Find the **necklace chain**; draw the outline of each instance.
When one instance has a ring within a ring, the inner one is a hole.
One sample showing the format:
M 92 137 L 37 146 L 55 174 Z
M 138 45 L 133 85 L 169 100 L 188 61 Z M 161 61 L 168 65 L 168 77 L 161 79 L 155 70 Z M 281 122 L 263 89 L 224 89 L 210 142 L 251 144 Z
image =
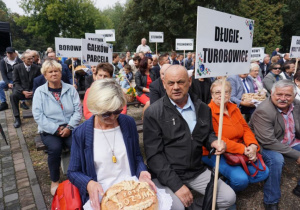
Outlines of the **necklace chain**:
M 114 138 L 113 149 L 111 146 L 102 128 L 102 127 L 98 121 L 98 123 L 101 129 L 106 141 L 110 148 L 112 153 L 112 159 L 113 163 L 116 163 L 117 161 L 116 157 L 114 153 L 115 143 L 115 133 L 116 133 L 114 130 Z M 115 129 L 115 124 L 114 127 Z

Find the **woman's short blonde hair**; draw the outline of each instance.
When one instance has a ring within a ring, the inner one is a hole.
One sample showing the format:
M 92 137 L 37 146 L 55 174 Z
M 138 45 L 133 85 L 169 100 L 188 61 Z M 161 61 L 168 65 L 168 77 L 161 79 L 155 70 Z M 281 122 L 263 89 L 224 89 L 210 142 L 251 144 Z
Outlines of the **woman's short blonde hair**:
M 106 113 L 107 112 L 111 112 L 120 109 L 120 107 L 124 107 L 126 103 L 126 100 L 123 92 L 120 86 L 114 79 L 109 79 L 107 78 L 105 79 L 94 81 L 90 89 L 87 100 L 87 106 L 89 110 L 93 115 L 97 115 Z
M 52 59 L 47 59 L 47 61 L 46 59 L 42 65 L 41 72 L 41 74 L 45 75 L 48 70 L 54 68 L 59 70 L 62 71 L 62 65 L 60 64 L 56 61 Z
M 216 86 L 222 86 L 222 79 L 218 79 L 214 81 L 211 86 L 210 89 L 211 95 L 213 90 Z M 225 86 L 227 86 L 227 89 L 228 87 L 230 93 L 231 93 L 232 87 L 231 88 L 231 83 L 227 81 L 225 81 Z

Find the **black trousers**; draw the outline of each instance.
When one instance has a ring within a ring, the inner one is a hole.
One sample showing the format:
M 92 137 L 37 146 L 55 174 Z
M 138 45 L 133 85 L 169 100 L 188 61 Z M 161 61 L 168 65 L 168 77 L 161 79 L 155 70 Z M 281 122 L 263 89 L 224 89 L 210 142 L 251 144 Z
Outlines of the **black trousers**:
M 10 101 L 12 106 L 14 117 L 20 117 L 19 106 L 19 101 L 22 100 L 26 100 L 25 95 L 21 93 L 20 92 L 13 89 L 13 91 L 11 95 L 10 96 Z
M 66 138 L 60 137 L 50 134 L 45 133 L 41 133 L 41 139 L 43 143 L 47 146 L 48 156 L 48 166 L 50 171 L 50 175 L 51 181 L 56 182 L 59 180 L 60 174 L 60 165 L 62 149 L 66 147 L 71 150 L 72 138 L 72 134 Z

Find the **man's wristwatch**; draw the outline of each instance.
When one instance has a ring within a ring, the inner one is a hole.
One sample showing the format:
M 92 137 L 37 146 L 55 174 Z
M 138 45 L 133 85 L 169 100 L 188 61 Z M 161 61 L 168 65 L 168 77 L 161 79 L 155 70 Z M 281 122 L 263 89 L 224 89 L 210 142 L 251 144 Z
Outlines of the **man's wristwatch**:
M 72 126 L 68 125 L 65 127 L 72 131 L 74 128 Z

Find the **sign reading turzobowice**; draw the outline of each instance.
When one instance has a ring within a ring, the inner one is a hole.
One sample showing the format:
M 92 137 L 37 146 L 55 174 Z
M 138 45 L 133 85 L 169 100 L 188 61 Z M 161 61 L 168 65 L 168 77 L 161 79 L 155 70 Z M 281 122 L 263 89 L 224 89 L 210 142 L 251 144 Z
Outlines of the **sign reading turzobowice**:
M 253 20 L 233 15 L 201 7 L 198 7 L 197 18 L 197 33 L 195 74 L 196 78 L 200 78 L 221 76 L 248 73 L 250 64 L 252 43 L 254 28 L 254 22 Z
M 82 64 L 86 65 L 98 65 L 99 63 L 106 62 L 112 63 L 112 59 L 113 45 L 108 43 L 99 43 L 98 41 L 94 41 L 90 40 L 82 39 Z
M 260 62 L 264 62 L 263 61 L 265 55 L 264 50 L 265 52 L 265 48 L 263 47 L 254 47 L 256 48 L 252 48 L 251 51 L 251 59 L 259 59 Z
M 105 37 L 104 36 L 100 34 L 90 33 L 85 33 L 85 39 L 95 41 L 102 42 L 106 42 L 105 39 Z
M 293 58 L 300 58 L 300 36 L 292 36 L 292 38 L 290 50 L 290 57 Z
M 81 39 L 65 38 L 61 38 L 55 37 L 55 42 L 56 56 L 59 57 L 81 57 Z
M 115 40 L 115 29 L 107 29 L 103 30 L 95 30 L 96 35 L 97 34 L 100 34 L 104 36 L 105 37 L 105 41 L 108 42 L 114 42 Z
M 176 39 L 176 50 L 193 50 L 194 48 L 194 39 Z
M 163 43 L 164 41 L 164 32 L 156 32 L 150 31 L 149 34 L 149 42 L 152 43 Z

